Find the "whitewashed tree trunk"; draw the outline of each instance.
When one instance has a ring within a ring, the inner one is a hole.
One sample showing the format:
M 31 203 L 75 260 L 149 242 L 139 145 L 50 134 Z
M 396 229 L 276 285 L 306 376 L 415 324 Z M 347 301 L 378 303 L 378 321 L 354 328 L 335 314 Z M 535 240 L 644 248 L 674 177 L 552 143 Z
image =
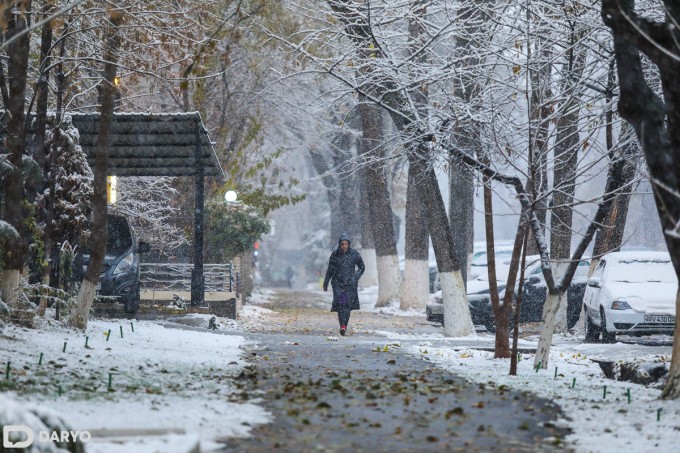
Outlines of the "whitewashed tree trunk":
M 429 297 L 429 272 L 428 261 L 407 259 L 405 262 L 404 276 L 405 276 L 402 286 L 401 297 L 401 304 L 400 308 L 403 310 L 410 309 L 420 309 L 424 310 L 427 304 Z
M 425 308 L 429 296 L 429 271 L 428 267 L 429 251 L 429 239 L 428 214 L 418 187 L 419 176 L 410 165 L 408 173 L 407 198 L 405 216 L 405 264 L 401 295 L 401 309 L 420 307 Z
M 460 270 L 451 272 L 443 272 L 439 275 L 442 288 L 442 292 L 444 312 L 444 337 L 456 337 L 469 336 L 474 334 L 474 330 L 467 300 L 465 287 L 462 276 L 462 274 Z
M 392 302 L 398 300 L 400 288 L 400 276 L 398 262 L 398 257 L 395 255 L 391 255 L 387 256 L 377 256 L 377 265 L 379 280 L 379 289 L 378 298 L 376 303 L 376 307 L 386 306 Z
M 534 367 L 536 367 L 547 368 L 549 359 L 549 354 L 556 322 L 558 311 L 561 305 L 566 304 L 566 293 L 556 295 L 548 293 L 546 298 L 546 302 L 544 307 L 542 319 L 541 331 L 534 362 Z
M 85 330 L 87 326 L 89 312 L 95 295 L 96 287 L 100 277 L 100 271 L 104 262 L 107 239 L 107 194 L 106 180 L 108 165 L 108 152 L 114 112 L 114 81 L 116 76 L 118 52 L 121 37 L 118 31 L 124 16 L 112 14 L 109 17 L 109 24 L 104 42 L 104 67 L 102 80 L 103 84 L 100 111 L 100 121 L 94 159 L 94 193 L 92 199 L 92 208 L 93 218 L 92 233 L 96 241 L 92 246 L 86 274 L 77 296 L 77 305 L 69 319 L 69 325 L 78 329 Z
M 369 220 L 377 257 L 377 265 L 379 285 L 379 296 L 375 306 L 381 307 L 398 298 L 400 275 L 399 271 L 393 213 L 387 185 L 386 170 L 380 161 L 384 157 L 385 151 L 384 146 L 386 134 L 384 110 L 363 98 L 357 108 L 360 114 L 363 135 L 360 142 L 362 157 L 367 160 L 364 172 L 369 208 Z
M 563 334 L 568 332 L 567 312 L 567 290 L 565 290 L 564 294 L 560 297 L 560 301 L 557 312 L 554 331 L 558 333 L 563 333 Z M 555 264 L 554 269 L 553 275 L 557 276 L 557 281 L 561 280 L 566 270 L 567 264 L 562 262 Z
M 365 271 L 360 280 L 359 281 L 359 285 L 361 288 L 365 288 L 378 285 L 378 273 L 376 253 L 375 248 L 368 248 L 359 250 L 365 265 Z
M 69 324 L 74 327 L 84 330 L 87 326 L 87 322 L 89 314 L 96 292 L 97 284 L 85 279 L 83 279 L 81 286 L 77 295 L 77 302 L 75 307 L 69 318 Z
M 0 292 L 3 300 L 11 307 L 18 300 L 18 296 L 21 278 L 20 270 L 12 269 L 8 269 L 0 273 Z

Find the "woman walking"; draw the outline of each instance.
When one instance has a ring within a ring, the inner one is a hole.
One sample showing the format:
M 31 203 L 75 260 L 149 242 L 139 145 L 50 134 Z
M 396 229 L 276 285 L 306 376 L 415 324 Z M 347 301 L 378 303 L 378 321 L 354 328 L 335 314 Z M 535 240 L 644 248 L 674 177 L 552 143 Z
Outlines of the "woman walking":
M 329 280 L 333 290 L 333 299 L 331 312 L 337 312 L 340 326 L 340 335 L 344 336 L 347 330 L 351 310 L 360 309 L 357 286 L 359 278 L 364 274 L 365 267 L 363 261 L 359 253 L 355 250 L 350 248 L 350 237 L 344 234 L 339 238 L 338 247 L 330 256 L 328 268 L 323 285 L 323 290 L 327 292 Z

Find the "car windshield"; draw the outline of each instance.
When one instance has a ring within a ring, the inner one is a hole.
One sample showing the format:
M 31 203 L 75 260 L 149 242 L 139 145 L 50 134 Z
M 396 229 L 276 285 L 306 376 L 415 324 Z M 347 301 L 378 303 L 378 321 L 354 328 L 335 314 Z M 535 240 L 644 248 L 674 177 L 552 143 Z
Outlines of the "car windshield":
M 470 264 L 472 266 L 487 266 L 488 261 L 486 252 L 478 252 L 474 254 Z M 512 251 L 508 250 L 504 250 L 500 251 L 496 251 L 495 253 L 496 263 L 502 263 L 507 260 L 512 256 Z
M 110 216 L 108 218 L 108 232 L 106 252 L 109 255 L 120 255 L 130 248 L 132 245 L 132 239 L 129 225 L 126 219 L 122 217 Z
M 607 268 L 608 280 L 612 281 L 633 283 L 646 282 L 656 282 L 677 283 L 677 278 L 674 269 L 670 260 L 640 259 L 633 260 L 623 260 L 613 264 Z

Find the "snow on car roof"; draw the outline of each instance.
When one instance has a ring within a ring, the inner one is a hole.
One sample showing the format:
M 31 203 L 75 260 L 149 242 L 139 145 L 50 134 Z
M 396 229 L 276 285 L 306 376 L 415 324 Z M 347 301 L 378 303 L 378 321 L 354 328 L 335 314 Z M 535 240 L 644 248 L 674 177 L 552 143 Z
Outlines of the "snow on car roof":
M 613 252 L 605 255 L 600 259 L 610 262 L 619 262 L 642 261 L 670 261 L 670 256 L 668 252 L 658 251 L 623 251 L 621 252 Z

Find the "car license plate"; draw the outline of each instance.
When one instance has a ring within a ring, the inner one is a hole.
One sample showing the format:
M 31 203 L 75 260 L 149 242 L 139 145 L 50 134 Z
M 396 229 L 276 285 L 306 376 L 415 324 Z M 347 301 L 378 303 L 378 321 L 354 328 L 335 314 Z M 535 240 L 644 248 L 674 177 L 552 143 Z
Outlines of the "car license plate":
M 650 323 L 675 323 L 675 317 L 670 315 L 645 315 L 644 320 L 645 318 L 645 322 Z

